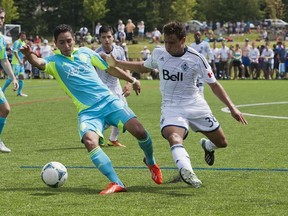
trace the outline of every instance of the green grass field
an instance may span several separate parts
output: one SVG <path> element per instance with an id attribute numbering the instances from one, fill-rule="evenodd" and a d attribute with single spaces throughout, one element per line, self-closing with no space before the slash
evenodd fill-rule
<path id="1" fill-rule="evenodd" d="M 241 112 L 253 114 L 286 117 L 286 119 L 268 118 L 246 116 L 250 125 L 244 126 L 235 121 L 229 114 L 221 111 L 224 106 L 211 92 L 208 86 L 205 86 L 205 97 L 224 130 L 229 142 L 228 148 L 217 151 L 215 164 L 211 168 L 203 160 L 203 152 L 197 141 L 203 136 L 191 131 L 185 142 L 185 146 L 190 155 L 196 173 L 203 183 L 203 187 L 195 189 L 182 182 L 170 183 L 178 174 L 167 143 L 162 137 L 159 130 L 160 104 L 159 81 L 142 80 L 142 93 L 138 97 L 133 93 L 128 99 L 128 103 L 140 120 L 150 133 L 154 142 L 154 148 L 157 161 L 163 169 L 164 184 L 156 185 L 150 178 L 150 174 L 142 161 L 143 155 L 136 141 L 129 133 L 121 134 L 119 139 L 128 148 L 105 147 L 104 151 L 109 155 L 118 174 L 127 187 L 128 192 L 103 196 L 97 195 L 109 182 L 93 166 L 83 145 L 78 141 L 76 109 L 70 100 L 58 86 L 55 80 L 26 80 L 24 90 L 30 97 L 24 98 L 17 97 L 11 86 L 6 92 L 6 96 L 11 106 L 11 112 L 1 139 L 13 150 L 10 154 L 0 153 L 1 162 L 0 199 L 0 215 L 110 215 L 206 215 L 246 215 L 287 215 L 288 197 L 287 180 L 288 176 L 287 155 L 288 101 L 288 81 L 241 80 L 233 81 L 220 81 L 236 105 L 278 102 L 287 102 L 280 104 L 240 107 Z M 41 167 L 49 161 L 59 161 L 68 167 L 69 178 L 63 187 L 57 189 L 49 188 L 40 180 Z M 106 137 L 110 134 L 109 128 L 105 133 Z M 0 85 L 3 86 L 4 81 L 0 80 Z"/>

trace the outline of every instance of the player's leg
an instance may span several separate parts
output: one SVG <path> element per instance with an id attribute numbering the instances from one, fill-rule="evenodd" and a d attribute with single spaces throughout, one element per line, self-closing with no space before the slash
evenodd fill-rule
<path id="1" fill-rule="evenodd" d="M 1 152 L 5 152 L 7 153 L 11 152 L 11 150 L 5 146 L 1 139 L 2 135 L 2 132 L 6 123 L 6 120 L 8 115 L 10 111 L 10 107 L 0 87 L 0 150 Z"/>
<path id="2" fill-rule="evenodd" d="M 24 66 L 19 66 L 19 73 L 18 78 L 19 86 L 17 94 L 17 96 L 21 96 L 25 97 L 29 96 L 27 95 L 22 92 L 24 85 Z"/>
<path id="3" fill-rule="evenodd" d="M 125 192 L 126 190 L 125 186 L 119 178 L 114 169 L 112 163 L 110 159 L 101 148 L 99 145 L 99 139 L 103 139 L 102 131 L 103 131 L 104 120 L 98 119 L 93 118 L 94 111 L 89 111 L 85 110 L 85 114 L 79 114 L 78 119 L 78 127 L 81 140 L 84 144 L 88 152 L 90 158 L 93 163 L 98 170 L 105 176 L 110 180 L 110 184 L 106 187 L 107 188 L 99 193 L 102 194 L 106 194 L 118 192 Z"/>
<path id="4" fill-rule="evenodd" d="M 153 181 L 158 184 L 162 184 L 163 180 L 162 174 L 161 170 L 159 166 L 156 162 L 154 155 L 152 140 L 149 134 L 138 120 L 138 119 L 134 117 L 130 119 L 125 123 L 124 128 L 132 134 L 138 141 L 138 143 L 140 147 L 143 151 L 145 156 L 143 161 L 146 165 L 150 171 Z"/>
<path id="5" fill-rule="evenodd" d="M 110 137 L 109 138 L 108 143 L 107 141 L 108 146 L 124 147 L 126 147 L 126 146 L 122 144 L 118 141 L 119 129 L 116 127 L 112 126 L 111 129 Z"/>
<path id="6" fill-rule="evenodd" d="M 191 162 L 190 157 L 183 144 L 183 140 L 184 138 L 187 134 L 187 129 L 183 127 L 171 126 L 167 126 L 162 129 L 162 134 L 163 136 L 169 143 L 172 155 L 172 156 L 179 171 L 180 175 L 184 182 L 191 185 L 196 188 L 200 187 L 202 183 L 198 178 L 195 173 L 192 167 L 192 163 Z"/>

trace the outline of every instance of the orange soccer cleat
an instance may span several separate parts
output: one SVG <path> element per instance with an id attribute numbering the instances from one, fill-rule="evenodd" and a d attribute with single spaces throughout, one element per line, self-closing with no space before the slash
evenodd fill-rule
<path id="1" fill-rule="evenodd" d="M 113 193 L 122 192 L 127 192 L 126 188 L 121 186 L 118 184 L 114 182 L 110 182 L 112 183 L 109 183 L 107 187 L 104 190 L 99 193 L 100 195 L 104 195 Z"/>
<path id="2" fill-rule="evenodd" d="M 152 175 L 152 177 L 153 181 L 157 184 L 162 184 L 163 181 L 161 169 L 160 169 L 159 165 L 155 164 L 153 165 L 149 165 L 146 163 L 146 159 L 144 157 L 143 161 L 145 164 L 149 169 Z"/>

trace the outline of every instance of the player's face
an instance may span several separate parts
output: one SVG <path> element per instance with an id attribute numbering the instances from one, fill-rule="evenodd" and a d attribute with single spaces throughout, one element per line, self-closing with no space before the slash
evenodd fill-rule
<path id="1" fill-rule="evenodd" d="M 166 50 L 170 55 L 175 56 L 182 55 L 184 51 L 185 43 L 185 37 L 180 40 L 174 34 L 172 35 L 164 35 L 164 39 L 165 47 Z"/>
<path id="2" fill-rule="evenodd" d="M 64 32 L 60 33 L 57 39 L 56 44 L 57 48 L 60 50 L 61 54 L 67 56 L 71 56 L 72 53 L 74 49 L 75 40 L 74 39 L 70 32 Z"/>
<path id="3" fill-rule="evenodd" d="M 1 12 L 3 13 L 0 13 L 0 28 L 4 25 L 5 17 L 5 12 Z"/>
<path id="4" fill-rule="evenodd" d="M 114 38 L 111 31 L 105 33 L 104 32 L 102 33 L 101 34 L 99 39 L 101 43 L 101 44 L 105 51 L 111 51 L 113 42 L 114 40 Z"/>

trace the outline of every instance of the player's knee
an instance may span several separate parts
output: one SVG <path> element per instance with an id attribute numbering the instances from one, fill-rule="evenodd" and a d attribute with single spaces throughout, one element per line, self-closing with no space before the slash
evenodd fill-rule
<path id="1" fill-rule="evenodd" d="M 224 138 L 218 140 L 215 144 L 218 148 L 226 148 L 228 144 L 227 140 L 224 136 Z"/>
<path id="2" fill-rule="evenodd" d="M 0 117 L 6 118 L 10 112 L 10 107 L 4 106 L 6 107 L 3 107 L 0 111 Z"/>
<path id="3" fill-rule="evenodd" d="M 172 133 L 167 137 L 167 141 L 168 140 L 170 144 L 182 143 L 183 141 L 182 137 L 177 133 Z"/>

